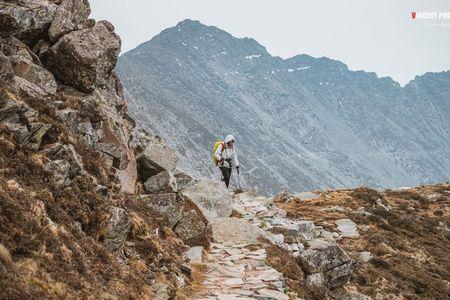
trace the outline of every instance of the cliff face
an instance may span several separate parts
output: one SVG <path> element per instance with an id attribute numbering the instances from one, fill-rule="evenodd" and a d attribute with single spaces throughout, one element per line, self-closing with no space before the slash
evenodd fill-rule
<path id="1" fill-rule="evenodd" d="M 213 142 L 232 132 L 237 138 L 237 145 L 243 166 L 243 176 L 249 187 L 257 186 L 262 192 L 274 194 L 282 187 L 295 191 L 354 186 L 364 184 L 374 187 L 410 186 L 447 180 L 450 176 L 449 169 L 450 125 L 448 116 L 450 112 L 448 87 L 450 82 L 450 72 L 419 76 L 403 88 L 389 78 L 379 78 L 373 73 L 349 70 L 345 64 L 335 60 L 299 55 L 285 60 L 270 55 L 265 48 L 252 39 L 237 39 L 218 28 L 187 20 L 165 30 L 151 40 L 126 53 L 119 58 L 118 71 L 130 100 L 130 110 L 140 122 L 168 140 L 181 155 L 182 165 L 193 172 L 211 176 L 213 168 L 209 157 Z"/>
<path id="2" fill-rule="evenodd" d="M 175 233 L 167 218 L 149 207 L 134 194 L 142 190 L 142 184 L 150 177 L 162 171 L 170 172 L 175 168 L 177 159 L 164 142 L 135 127 L 135 122 L 128 114 L 121 84 L 114 71 L 121 42 L 110 22 L 89 20 L 89 2 L 82 0 L 36 1 L 1 1 L 0 6 L 0 206 L 0 286 L 2 298 L 16 299 L 47 298 L 146 298 L 156 294 L 171 295 L 188 281 L 188 276 L 181 271 L 182 252 L 187 248 Z M 171 166 L 146 154 L 150 147 L 164 157 L 173 157 Z M 138 172 L 138 157 L 141 164 Z"/>

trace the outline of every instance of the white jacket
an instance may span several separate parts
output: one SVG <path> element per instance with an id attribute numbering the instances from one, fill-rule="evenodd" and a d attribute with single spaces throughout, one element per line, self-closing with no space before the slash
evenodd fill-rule
<path id="1" fill-rule="evenodd" d="M 224 144 L 219 146 L 216 150 L 214 154 L 215 158 L 219 161 L 219 167 L 225 167 L 229 168 L 233 167 L 237 167 L 240 165 L 239 164 L 237 156 L 235 149 L 235 145 L 233 148 L 227 148 L 225 142 Z M 230 167 L 229 161 L 231 162 L 231 166 Z"/>

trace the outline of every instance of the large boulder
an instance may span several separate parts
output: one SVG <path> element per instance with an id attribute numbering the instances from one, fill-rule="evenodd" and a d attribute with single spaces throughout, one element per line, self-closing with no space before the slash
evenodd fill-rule
<path id="1" fill-rule="evenodd" d="M 356 266 L 356 262 L 349 257 L 339 245 L 321 239 L 317 239 L 309 242 L 309 248 L 300 255 L 298 259 L 301 266 L 306 275 L 310 275 L 319 273 L 323 276 L 326 286 L 332 289 L 343 286 L 350 278 L 352 273 Z"/>
<path id="2" fill-rule="evenodd" d="M 173 193 L 167 193 L 163 194 L 157 194 L 143 195 L 139 196 L 141 200 L 145 202 L 147 206 L 158 212 L 166 217 L 175 233 L 187 244 L 193 246 L 202 245 L 207 247 L 209 240 L 209 232 L 207 226 L 208 225 L 207 221 L 200 211 L 194 206 L 191 203 L 187 202 Z"/>
<path id="3" fill-rule="evenodd" d="M 141 181 L 145 182 L 148 178 L 153 176 L 165 170 L 170 171 L 170 172 L 174 170 L 178 162 L 178 158 L 174 150 L 163 140 L 159 137 L 149 137 L 145 142 L 145 150 L 137 157 L 138 171 Z M 138 147 L 143 148 L 143 145 L 139 145 Z"/>
<path id="4" fill-rule="evenodd" d="M 89 24 L 88 19 L 90 12 L 91 12 L 89 2 L 86 0 L 63 0 L 61 4 L 56 11 L 54 18 L 48 31 L 49 38 L 51 42 L 55 42 L 64 35 L 70 32 L 87 28 Z"/>
<path id="5" fill-rule="evenodd" d="M 194 181 L 190 184 L 186 185 L 179 193 L 181 198 L 192 203 L 200 210 L 207 220 L 209 222 L 210 222 L 217 218 L 229 217 L 232 212 L 232 204 L 233 200 L 228 191 L 222 184 L 211 179 L 204 178 L 199 180 Z"/>
<path id="6" fill-rule="evenodd" d="M 177 192 L 178 190 L 177 186 L 177 182 L 175 178 L 171 172 L 167 171 L 162 171 L 156 175 L 149 178 L 144 184 L 144 186 L 147 192 L 152 193 L 160 193 Z"/>
<path id="7" fill-rule="evenodd" d="M 121 41 L 118 35 L 114 31 L 113 25 L 106 21 L 99 21 L 91 28 L 70 32 L 61 38 L 48 52 L 45 58 L 46 67 L 54 73 L 58 79 L 67 84 L 71 85 L 84 92 L 91 92 L 95 90 L 96 86 L 103 85 L 107 85 L 112 71 L 116 64 L 121 45 Z"/>
<path id="8" fill-rule="evenodd" d="M 0 35 L 3 37 L 13 35 L 26 43 L 26 44 L 31 45 L 45 35 L 54 17 L 57 7 L 57 5 L 45 0 L 29 0 L 25 1 L 0 1 Z"/>
<path id="9" fill-rule="evenodd" d="M 106 234 L 104 242 L 105 246 L 108 250 L 112 252 L 116 252 L 120 250 L 123 246 L 126 240 L 129 231 L 131 227 L 131 223 L 129 219 L 128 215 L 124 209 L 117 207 L 112 206 L 110 210 L 110 217 L 109 222 L 106 229 Z"/>

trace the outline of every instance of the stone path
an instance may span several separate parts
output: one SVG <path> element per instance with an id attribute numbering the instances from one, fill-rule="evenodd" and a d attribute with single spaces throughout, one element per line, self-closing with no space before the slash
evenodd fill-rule
<path id="1" fill-rule="evenodd" d="M 341 260 L 331 262 L 325 261 L 325 265 L 332 267 L 339 266 L 345 266 L 349 259 L 337 246 L 330 243 L 340 234 L 324 231 L 321 227 L 316 227 L 312 221 L 302 220 L 293 220 L 286 218 L 286 212 L 274 206 L 272 198 L 254 196 L 248 193 L 242 193 L 233 196 L 235 209 L 243 218 L 217 218 L 210 223 L 214 242 L 207 256 L 203 262 L 206 266 L 205 278 L 194 299 L 289 299 L 282 274 L 266 264 L 266 251 L 258 242 L 258 237 L 263 237 L 282 248 L 291 252 L 293 256 L 300 256 L 311 264 L 312 268 L 316 267 L 317 262 L 315 260 L 319 250 L 331 257 L 337 257 Z M 308 282 L 324 283 L 326 271 L 321 265 L 314 273 L 307 277 Z"/>
<path id="2" fill-rule="evenodd" d="M 234 208 L 245 217 L 243 218 L 222 218 L 211 223 L 213 231 L 213 239 L 219 242 L 213 243 L 206 259 L 206 270 L 205 279 L 202 283 L 202 288 L 193 299 L 290 299 L 284 292 L 286 288 L 282 274 L 266 264 L 266 250 L 258 245 L 257 237 L 263 236 L 273 241 L 277 240 L 272 234 L 266 231 L 264 222 L 259 215 L 264 214 L 269 214 L 268 206 L 272 200 L 264 197 L 254 197 L 246 193 L 234 196 Z"/>

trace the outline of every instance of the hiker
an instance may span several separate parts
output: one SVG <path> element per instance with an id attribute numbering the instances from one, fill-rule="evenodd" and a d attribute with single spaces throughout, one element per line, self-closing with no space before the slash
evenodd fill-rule
<path id="1" fill-rule="evenodd" d="M 232 171 L 232 167 L 235 167 L 238 174 L 239 174 L 239 163 L 237 157 L 235 146 L 235 138 L 231 135 L 227 135 L 223 142 L 220 141 L 215 144 L 214 158 L 216 165 L 220 168 L 222 175 L 222 181 L 224 181 L 227 188 L 228 188 Z"/>

